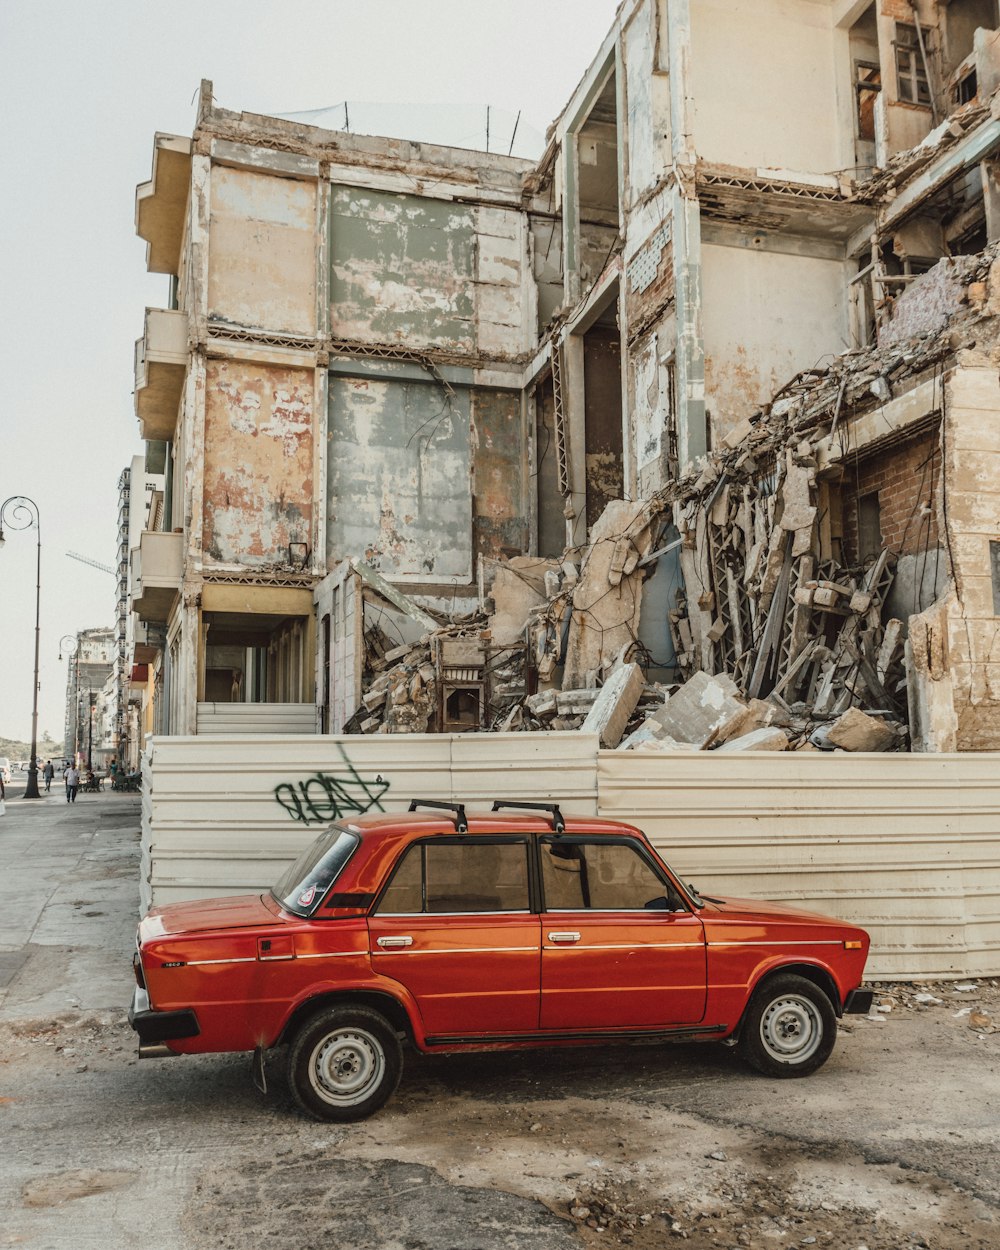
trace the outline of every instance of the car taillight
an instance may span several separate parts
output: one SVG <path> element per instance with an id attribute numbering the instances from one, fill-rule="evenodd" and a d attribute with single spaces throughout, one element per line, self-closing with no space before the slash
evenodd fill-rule
<path id="1" fill-rule="evenodd" d="M 845 940 L 843 944 L 845 949 L 850 950 L 858 950 L 863 948 L 863 943 L 859 940 Z"/>
<path id="2" fill-rule="evenodd" d="M 141 961 L 137 951 L 133 957 L 133 966 L 136 982 L 139 987 L 144 990 L 146 989 Z"/>

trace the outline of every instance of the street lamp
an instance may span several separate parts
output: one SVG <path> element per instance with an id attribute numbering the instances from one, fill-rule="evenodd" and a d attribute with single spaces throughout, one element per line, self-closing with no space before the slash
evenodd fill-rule
<path id="1" fill-rule="evenodd" d="M 0 547 L 4 542 L 3 523 L 16 530 L 28 529 L 33 525 L 37 531 L 36 588 L 36 606 L 31 756 L 24 798 L 39 798 L 38 779 L 37 739 L 40 608 L 40 522 L 38 506 L 32 499 L 22 496 L 11 496 L 0 505 Z"/>

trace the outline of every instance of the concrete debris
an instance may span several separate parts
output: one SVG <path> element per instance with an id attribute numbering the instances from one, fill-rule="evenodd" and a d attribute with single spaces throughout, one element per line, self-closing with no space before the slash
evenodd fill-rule
<path id="1" fill-rule="evenodd" d="M 682 741 L 702 746 L 717 738 L 729 724 L 741 716 L 746 710 L 736 685 L 725 673 L 714 677 L 699 671 L 668 700 L 662 709 L 651 718 L 660 728 L 663 735 Z"/>
<path id="2" fill-rule="evenodd" d="M 784 730 L 777 727 L 755 729 L 747 734 L 731 738 L 716 749 L 721 753 L 744 751 L 783 751 L 788 748 L 789 740 Z"/>
<path id="3" fill-rule="evenodd" d="M 618 667 L 601 689 L 582 726 L 582 731 L 598 733 L 602 747 L 610 748 L 617 747 L 630 718 L 639 701 L 644 685 L 642 670 L 638 664 L 632 663 Z"/>
<path id="4" fill-rule="evenodd" d="M 849 751 L 867 751 L 882 752 L 890 749 L 895 745 L 897 736 L 892 726 L 865 714 L 857 708 L 850 708 L 839 717 L 829 729 L 828 740 L 834 747 Z"/>

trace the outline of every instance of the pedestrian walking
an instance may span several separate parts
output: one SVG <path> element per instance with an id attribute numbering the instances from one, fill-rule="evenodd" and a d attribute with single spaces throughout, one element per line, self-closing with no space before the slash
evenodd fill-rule
<path id="1" fill-rule="evenodd" d="M 54 776 L 54 767 L 51 760 L 47 760 L 43 771 L 44 787 L 46 793 L 50 792 L 51 783 Z"/>
<path id="2" fill-rule="evenodd" d="M 67 802 L 75 803 L 76 797 L 80 782 L 80 773 L 77 767 L 73 764 L 67 769 L 66 776 L 66 782 Z"/>

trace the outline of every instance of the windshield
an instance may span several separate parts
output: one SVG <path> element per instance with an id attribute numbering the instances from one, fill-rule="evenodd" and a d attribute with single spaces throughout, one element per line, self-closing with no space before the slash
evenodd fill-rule
<path id="1" fill-rule="evenodd" d="M 332 884 L 338 877 L 359 842 L 356 835 L 334 825 L 318 837 L 298 858 L 271 890 L 272 897 L 286 910 L 303 917 L 311 916 L 316 910 Z"/>

